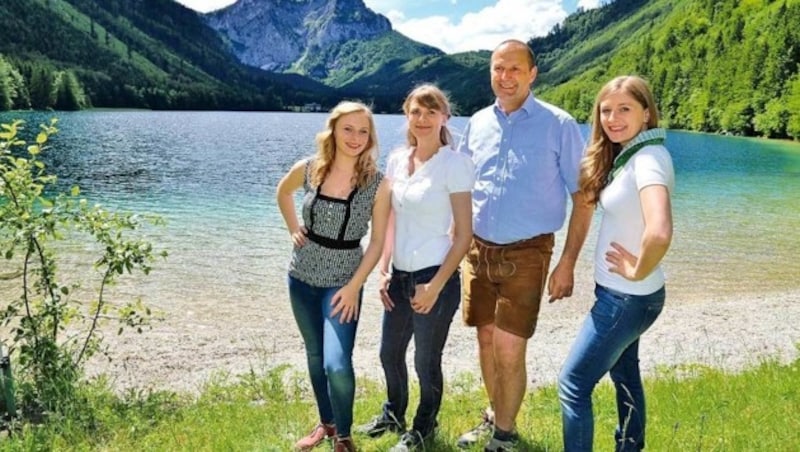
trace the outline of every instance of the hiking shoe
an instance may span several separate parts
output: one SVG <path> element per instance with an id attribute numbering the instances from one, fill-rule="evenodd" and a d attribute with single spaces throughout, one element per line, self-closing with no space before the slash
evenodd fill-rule
<path id="1" fill-rule="evenodd" d="M 368 423 L 357 428 L 358 432 L 368 435 L 370 437 L 375 438 L 380 436 L 389 431 L 399 433 L 405 431 L 405 423 L 398 421 L 394 414 L 388 411 L 372 420 Z"/>
<path id="2" fill-rule="evenodd" d="M 482 421 L 474 428 L 460 436 L 457 442 L 457 446 L 460 448 L 468 448 L 484 440 L 488 437 L 491 436 L 494 430 L 494 412 L 490 409 L 485 409 L 482 414 Z"/>
<path id="3" fill-rule="evenodd" d="M 516 447 L 519 441 L 519 437 L 517 433 L 512 433 L 511 437 L 506 440 L 502 440 L 492 436 L 484 448 L 484 452 L 509 452 L 516 451 Z"/>
<path id="4" fill-rule="evenodd" d="M 345 437 L 343 438 L 338 436 L 334 438 L 334 452 L 356 452 L 355 445 L 350 437 Z"/>
<path id="5" fill-rule="evenodd" d="M 296 451 L 305 452 L 312 450 L 326 440 L 326 439 L 335 437 L 336 433 L 336 425 L 319 423 L 313 429 L 310 434 L 305 437 L 298 440 L 294 447 Z"/>
<path id="6" fill-rule="evenodd" d="M 402 435 L 398 443 L 389 450 L 389 452 L 406 452 L 424 450 L 425 437 L 417 430 L 409 430 Z"/>

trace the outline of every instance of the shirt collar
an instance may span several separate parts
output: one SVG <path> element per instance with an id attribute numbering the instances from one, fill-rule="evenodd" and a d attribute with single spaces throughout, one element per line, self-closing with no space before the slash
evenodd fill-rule
<path id="1" fill-rule="evenodd" d="M 532 116 L 535 109 L 536 109 L 537 105 L 532 91 L 531 90 L 520 108 L 511 114 L 515 114 L 521 111 L 525 112 L 527 116 Z M 506 116 L 500 106 L 499 101 L 495 98 L 494 107 L 495 112 L 499 115 Z"/>
<path id="2" fill-rule="evenodd" d="M 620 152 L 620 156 L 628 149 L 642 142 L 654 139 L 666 139 L 666 133 L 665 129 L 661 128 L 653 128 L 641 132 L 630 141 L 626 144 Z"/>

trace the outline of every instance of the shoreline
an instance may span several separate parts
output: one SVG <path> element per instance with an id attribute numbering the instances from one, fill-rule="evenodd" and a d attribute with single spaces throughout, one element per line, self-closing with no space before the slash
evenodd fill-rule
<path id="1" fill-rule="evenodd" d="M 127 332 L 120 336 L 106 332 L 110 361 L 102 356 L 94 356 L 86 366 L 88 378 L 106 373 L 116 390 L 165 390 L 198 395 L 205 383 L 227 377 L 233 383 L 237 376 L 253 372 L 258 375 L 278 366 L 288 364 L 308 383 L 303 344 L 284 294 L 277 300 L 267 303 L 261 299 L 243 300 L 235 316 L 225 311 L 226 319 L 220 321 L 218 313 L 207 316 L 175 307 L 174 312 L 165 312 L 166 320 L 139 334 Z M 703 298 L 671 296 L 668 286 L 667 301 L 661 316 L 641 340 L 640 354 L 643 376 L 651 377 L 666 367 L 699 364 L 734 372 L 755 365 L 765 359 L 776 359 L 784 363 L 797 358 L 800 337 L 800 289 L 761 294 L 751 293 Z M 535 335 L 528 343 L 527 364 L 529 388 L 555 383 L 562 363 L 585 316 L 590 308 L 593 286 L 577 284 L 573 297 L 550 304 L 544 301 Z M 367 282 L 353 358 L 356 376 L 382 382 L 383 376 L 378 356 L 382 307 L 377 297 L 374 285 Z M 460 309 L 455 315 L 443 356 L 443 368 L 446 384 L 466 372 L 480 382 L 480 373 L 474 329 L 463 325 Z M 406 357 L 410 372 L 413 376 L 413 339 Z"/>

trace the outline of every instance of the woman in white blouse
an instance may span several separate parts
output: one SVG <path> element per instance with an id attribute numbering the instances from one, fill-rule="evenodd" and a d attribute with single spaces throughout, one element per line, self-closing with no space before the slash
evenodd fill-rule
<path id="1" fill-rule="evenodd" d="M 472 234 L 471 192 L 474 182 L 474 166 L 469 156 L 457 153 L 453 148 L 453 140 L 446 123 L 452 113 L 447 98 L 437 86 L 426 84 L 417 87 L 408 95 L 403 105 L 408 127 L 407 145 L 389 156 L 386 175 L 390 180 L 392 209 L 380 268 L 381 272 L 380 295 L 385 308 L 380 355 L 387 383 L 387 400 L 380 415 L 361 430 L 374 438 L 388 431 L 402 432 L 399 442 L 390 450 L 397 451 L 416 450 L 434 434 L 442 398 L 443 380 L 441 365 L 442 353 L 453 317 L 460 304 L 461 289 L 459 264 L 468 249 Z M 408 403 L 408 373 L 406 365 L 406 351 L 413 335 L 415 343 L 415 368 L 419 379 L 420 401 L 410 430 L 406 431 L 405 415 Z"/>

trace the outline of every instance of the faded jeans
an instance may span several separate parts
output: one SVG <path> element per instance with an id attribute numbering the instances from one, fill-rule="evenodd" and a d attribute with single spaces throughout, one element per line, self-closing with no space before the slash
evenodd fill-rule
<path id="1" fill-rule="evenodd" d="M 615 386 L 618 415 L 618 425 L 615 433 L 616 451 L 638 451 L 644 448 L 646 419 L 645 400 L 639 365 L 639 338 L 653 323 L 662 311 L 666 293 L 663 287 L 652 294 L 641 296 L 625 294 L 597 285 L 595 289 L 596 301 L 577 336 L 559 376 L 559 397 L 561 402 L 564 446 L 566 452 L 591 451 L 593 446 L 594 424 L 592 405 L 592 391 L 599 381 L 608 371 Z"/>
<path id="2" fill-rule="evenodd" d="M 420 386 L 420 400 L 412 427 L 426 437 L 436 426 L 443 393 L 442 354 L 453 318 L 460 304 L 461 285 L 459 271 L 455 271 L 443 287 L 432 310 L 427 314 L 419 314 L 413 311 L 410 303 L 415 293 L 415 285 L 429 283 L 440 267 L 434 266 L 413 272 L 393 270 L 388 292 L 395 305 L 392 311 L 384 311 L 380 357 L 386 377 L 388 401 L 384 404 L 384 417 L 390 413 L 404 424 L 405 414 L 408 404 L 408 373 L 406 363 L 406 352 L 413 334 L 415 347 L 414 363 Z"/>
<path id="3" fill-rule="evenodd" d="M 358 322 L 356 320 L 346 323 L 339 323 L 339 317 L 331 318 L 331 298 L 341 287 L 318 287 L 307 284 L 290 276 L 288 282 L 291 304 L 295 319 L 305 344 L 309 374 L 318 409 L 321 423 L 336 424 L 338 434 L 343 437 L 349 436 L 352 424 L 355 387 L 355 379 L 352 361 L 352 355 Z M 359 310 L 360 312 L 362 291 L 359 295 Z"/>

